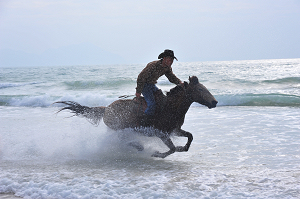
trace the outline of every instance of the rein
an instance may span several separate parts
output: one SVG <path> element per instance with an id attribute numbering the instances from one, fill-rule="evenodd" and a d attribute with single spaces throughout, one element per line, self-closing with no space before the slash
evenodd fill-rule
<path id="1" fill-rule="evenodd" d="M 117 97 L 120 99 L 124 99 L 135 96 L 136 95 L 124 95 Z"/>

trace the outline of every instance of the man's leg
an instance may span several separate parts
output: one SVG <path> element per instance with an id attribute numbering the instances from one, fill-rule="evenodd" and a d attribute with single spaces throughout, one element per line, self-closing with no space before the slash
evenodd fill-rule
<path id="1" fill-rule="evenodd" d="M 145 110 L 145 114 L 150 115 L 154 115 L 155 113 L 155 109 L 156 105 L 154 93 L 159 89 L 153 84 L 145 84 L 144 88 L 143 89 L 142 93 L 147 103 L 147 109 Z"/>

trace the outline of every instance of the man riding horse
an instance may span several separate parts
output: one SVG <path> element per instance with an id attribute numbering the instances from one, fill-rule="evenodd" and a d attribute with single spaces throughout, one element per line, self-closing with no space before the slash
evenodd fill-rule
<path id="1" fill-rule="evenodd" d="M 184 122 L 186 113 L 193 102 L 196 102 L 210 108 L 215 108 L 218 102 L 205 86 L 201 84 L 196 76 L 189 77 L 189 82 L 182 83 L 173 73 L 171 66 L 175 57 L 173 51 L 167 49 L 157 57 L 161 60 L 150 62 L 139 75 L 137 80 L 136 97 L 140 98 L 142 92 L 148 105 L 143 117 L 140 100 L 132 99 L 123 99 L 117 100 L 107 106 L 103 106 L 93 107 L 83 106 L 76 102 L 70 101 L 61 101 L 55 102 L 67 105 L 58 111 L 69 110 L 77 116 L 81 116 L 86 118 L 93 124 L 98 125 L 102 117 L 104 122 L 110 129 L 117 130 L 128 128 L 138 129 L 151 126 L 154 130 L 154 135 L 160 138 L 169 149 L 167 152 L 161 153 L 157 151 L 151 156 L 156 157 L 164 158 L 175 152 L 181 152 L 188 151 L 194 136 L 190 133 L 181 129 Z M 165 74 L 171 83 L 181 84 L 171 89 L 163 99 L 163 103 L 157 103 L 160 99 L 155 102 L 154 92 L 159 90 L 155 85 L 158 78 Z M 187 143 L 183 146 L 175 146 L 170 137 L 171 133 L 177 136 L 183 137 L 187 137 Z M 139 150 L 143 150 L 143 146 L 134 142 L 128 144 Z M 155 112 L 155 103 L 159 111 Z"/>
<path id="2" fill-rule="evenodd" d="M 146 67 L 142 70 L 137 79 L 136 96 L 138 98 L 140 98 L 142 93 L 147 104 L 147 108 L 143 117 L 145 124 L 149 123 L 150 125 L 155 113 L 155 109 L 156 105 L 154 93 L 159 90 L 156 85 L 158 78 L 165 75 L 171 83 L 177 84 L 183 84 L 180 79 L 176 77 L 172 70 L 171 66 L 175 58 L 178 61 L 174 54 L 172 50 L 167 49 L 158 56 L 158 60 L 148 63 Z"/>

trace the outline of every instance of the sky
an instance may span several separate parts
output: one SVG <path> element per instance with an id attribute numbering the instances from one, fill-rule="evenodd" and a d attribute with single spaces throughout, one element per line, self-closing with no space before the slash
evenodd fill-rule
<path id="1" fill-rule="evenodd" d="M 61 65 L 100 64 L 132 64 L 147 63 L 156 59 L 158 55 L 166 49 L 172 49 L 180 62 L 243 60 L 300 58 L 300 0 L 162 0 L 47 0 L 0 0 L 0 66 Z"/>

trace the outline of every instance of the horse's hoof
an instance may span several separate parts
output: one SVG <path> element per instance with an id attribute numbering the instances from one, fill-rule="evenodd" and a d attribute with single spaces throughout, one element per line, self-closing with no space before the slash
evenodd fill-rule
<path id="1" fill-rule="evenodd" d="M 151 156 L 152 157 L 158 157 L 159 153 L 160 155 L 159 151 L 155 151 Z"/>
<path id="2" fill-rule="evenodd" d="M 160 151 L 156 151 L 150 156 L 153 157 L 165 158 L 167 156 L 165 154 L 158 152 Z"/>
<path id="3" fill-rule="evenodd" d="M 176 148 L 176 152 L 184 152 L 188 151 L 186 147 L 181 146 L 177 146 Z"/>

